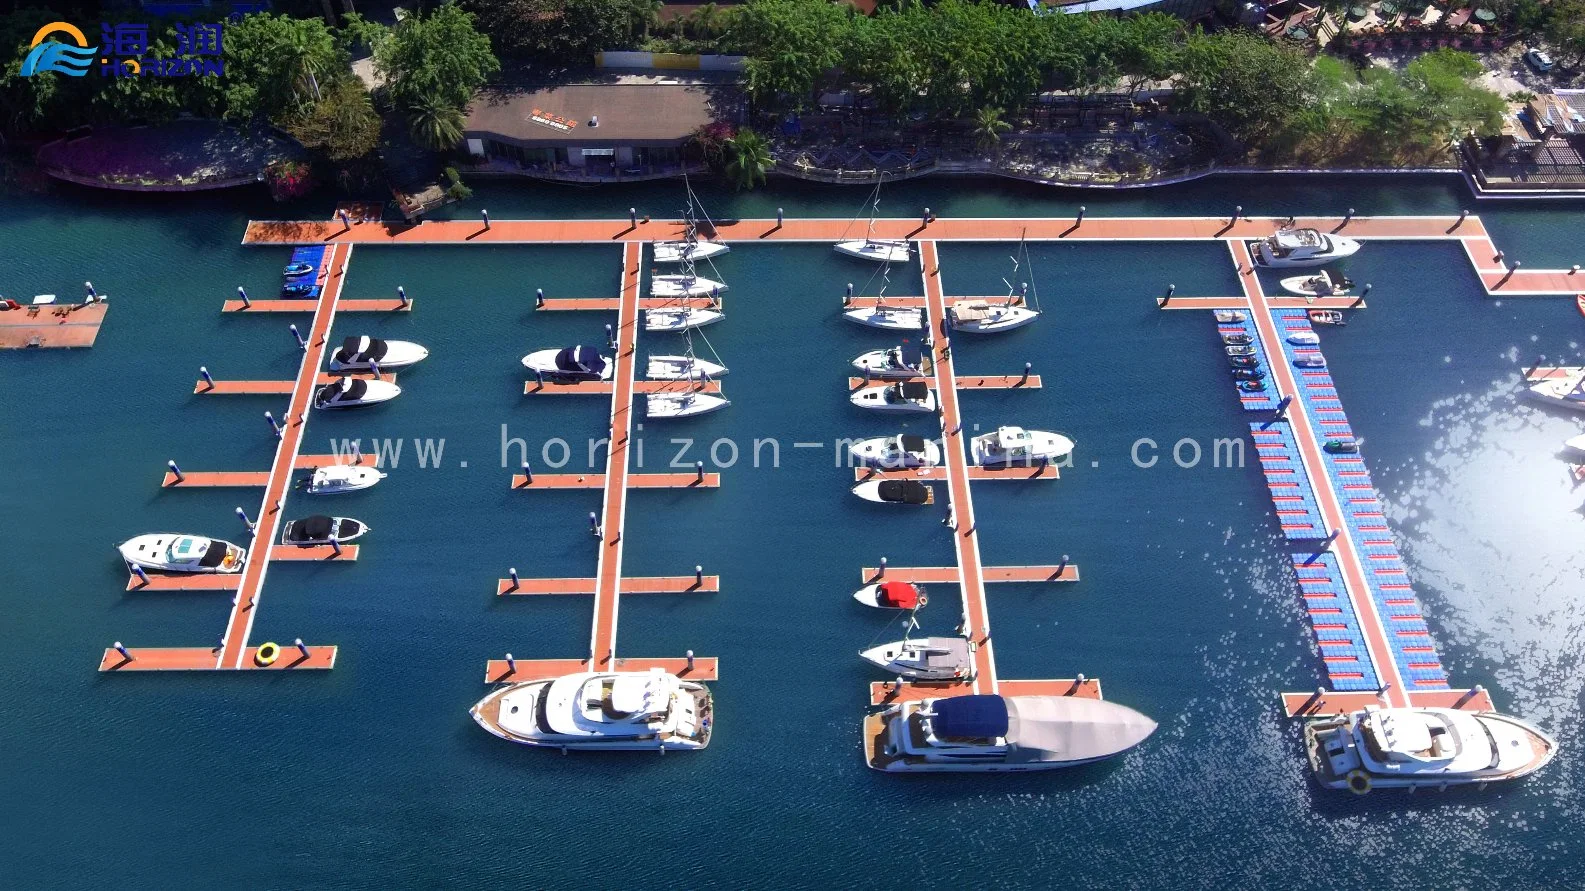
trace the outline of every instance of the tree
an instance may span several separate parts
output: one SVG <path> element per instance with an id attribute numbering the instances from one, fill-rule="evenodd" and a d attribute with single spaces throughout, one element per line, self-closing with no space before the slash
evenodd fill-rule
<path id="1" fill-rule="evenodd" d="M 635 38 L 653 17 L 654 8 L 651 0 L 462 0 L 476 16 L 480 29 L 489 35 L 497 52 L 503 55 L 557 66 L 588 64 L 590 56 L 597 52 L 632 46 Z"/>
<path id="2" fill-rule="evenodd" d="M 466 108 L 476 91 L 500 67 L 487 38 L 474 27 L 474 16 L 452 2 L 446 2 L 422 16 L 411 16 L 400 22 L 375 48 L 375 68 L 385 79 L 391 97 L 399 108 L 410 109 L 425 101 L 433 101 L 457 109 Z"/>
<path id="3" fill-rule="evenodd" d="M 755 185 L 764 183 L 766 174 L 774 165 L 768 146 L 758 134 L 751 130 L 745 129 L 739 131 L 730 143 L 730 158 L 724 172 L 737 189 L 753 189 Z"/>
<path id="4" fill-rule="evenodd" d="M 999 147 L 1003 133 L 1011 130 L 1011 125 L 1003 119 L 1003 109 L 993 107 L 986 107 L 979 110 L 976 115 L 974 130 L 977 148 L 984 151 Z"/>
<path id="5" fill-rule="evenodd" d="M 1561 64 L 1570 69 L 1576 68 L 1585 63 L 1585 0 L 1553 0 L 1540 31 L 1543 40 L 1554 52 Z"/>
<path id="6" fill-rule="evenodd" d="M 1296 49 L 1279 46 L 1251 32 L 1225 31 L 1210 35 L 1196 33 L 1186 41 L 1183 54 L 1182 95 L 1188 107 L 1221 123 L 1233 135 L 1251 145 L 1262 145 L 1292 126 L 1302 110 L 1315 99 L 1316 87 L 1309 60 Z"/>
<path id="7" fill-rule="evenodd" d="M 362 82 L 351 76 L 343 76 L 324 88 L 321 100 L 311 108 L 285 125 L 285 129 L 304 146 L 323 150 L 330 161 L 343 162 L 363 157 L 373 152 L 380 143 L 381 121 Z"/>
<path id="8" fill-rule="evenodd" d="M 815 89 L 829 71 L 841 61 L 843 45 L 851 33 L 851 8 L 824 0 L 753 0 L 740 8 L 726 37 L 726 44 L 751 56 L 745 66 L 748 93 L 757 102 L 775 104 L 783 95 L 794 108 L 801 108 L 814 98 Z"/>
<path id="9" fill-rule="evenodd" d="M 408 121 L 414 138 L 420 145 L 435 151 L 445 151 L 455 147 L 462 141 L 465 119 L 461 110 L 432 97 L 424 97 L 408 108 Z"/>
<path id="10" fill-rule="evenodd" d="M 319 18 L 299 19 L 262 13 L 246 15 L 241 21 L 227 26 L 226 37 L 225 117 L 245 122 L 259 116 L 279 122 L 294 117 L 322 98 L 322 81 L 334 79 L 347 69 L 347 54 L 339 45 L 336 37 Z"/>

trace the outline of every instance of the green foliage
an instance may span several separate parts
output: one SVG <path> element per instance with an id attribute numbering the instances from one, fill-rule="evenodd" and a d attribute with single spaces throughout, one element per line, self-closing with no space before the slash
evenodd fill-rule
<path id="1" fill-rule="evenodd" d="M 1301 112 L 1315 101 L 1318 83 L 1307 58 L 1297 50 L 1280 46 L 1248 31 L 1226 31 L 1208 35 L 1197 32 L 1185 44 L 1182 65 L 1183 98 L 1188 106 L 1220 122 L 1232 135 L 1248 143 L 1263 144 L 1295 125 Z"/>
<path id="2" fill-rule="evenodd" d="M 827 72 L 842 61 L 842 45 L 851 33 L 852 8 L 821 0 L 755 0 L 739 10 L 725 39 L 728 46 L 752 56 L 746 64 L 747 88 L 751 97 L 758 102 L 777 103 L 783 98 L 790 107 L 799 108 L 814 98 L 815 88 Z"/>
<path id="3" fill-rule="evenodd" d="M 475 13 L 481 30 L 490 36 L 499 55 L 557 66 L 590 64 L 593 53 L 635 46 L 645 36 L 658 7 L 655 0 L 463 0 L 467 8 Z"/>
<path id="4" fill-rule="evenodd" d="M 371 49 L 389 35 L 390 29 L 381 23 L 368 20 L 359 13 L 351 12 L 343 15 L 341 25 L 336 34 L 339 46 L 348 51 L 358 47 L 363 47 Z"/>
<path id="5" fill-rule="evenodd" d="M 321 99 L 324 82 L 338 78 L 348 65 L 347 54 L 321 19 L 297 19 L 263 13 L 245 16 L 241 22 L 226 26 L 225 117 L 242 123 L 260 116 L 279 123 L 298 116 Z"/>
<path id="6" fill-rule="evenodd" d="M 739 131 L 731 141 L 729 152 L 730 158 L 725 167 L 725 174 L 738 190 L 752 189 L 758 184 L 764 183 L 766 174 L 774 165 L 768 146 L 758 134 L 748 128 Z"/>
<path id="7" fill-rule="evenodd" d="M 981 109 L 976 113 L 974 131 L 977 146 L 983 151 L 999 146 L 1003 134 L 1011 129 L 1011 125 L 1003 119 L 1003 108 L 987 107 Z"/>
<path id="8" fill-rule="evenodd" d="M 475 28 L 473 15 L 454 3 L 447 2 L 431 10 L 427 15 L 410 17 L 402 21 L 375 48 L 375 69 L 386 78 L 387 90 L 399 108 L 410 109 L 423 102 L 433 102 L 456 109 L 466 108 L 476 90 L 500 68 L 488 39 Z"/>
<path id="9" fill-rule="evenodd" d="M 434 151 L 447 151 L 456 147 L 463 138 L 465 119 L 461 110 L 434 97 L 421 97 L 407 109 L 408 123 L 415 140 L 422 146 Z"/>
<path id="10" fill-rule="evenodd" d="M 378 147 L 382 122 L 374 110 L 367 89 L 355 78 L 346 75 L 323 89 L 321 100 L 299 116 L 286 123 L 284 128 L 306 147 L 323 150 L 330 161 L 344 162 L 368 155 Z"/>
<path id="11" fill-rule="evenodd" d="M 1585 63 L 1585 0 L 1554 0 L 1547 9 L 1544 21 L 1538 29 L 1544 41 L 1553 51 L 1559 62 L 1568 68 L 1577 68 Z"/>
<path id="12" fill-rule="evenodd" d="M 447 196 L 453 200 L 460 201 L 472 197 L 473 191 L 463 183 L 459 173 L 455 167 L 449 166 L 444 169 L 444 175 L 448 182 L 445 191 Z"/>

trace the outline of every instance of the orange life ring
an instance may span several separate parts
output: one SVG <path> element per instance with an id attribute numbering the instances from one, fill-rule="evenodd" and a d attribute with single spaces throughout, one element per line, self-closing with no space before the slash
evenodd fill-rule
<path id="1" fill-rule="evenodd" d="M 1372 790 L 1373 783 L 1368 773 L 1361 769 L 1356 768 L 1346 774 L 1345 778 L 1349 791 L 1356 795 L 1366 795 Z"/>

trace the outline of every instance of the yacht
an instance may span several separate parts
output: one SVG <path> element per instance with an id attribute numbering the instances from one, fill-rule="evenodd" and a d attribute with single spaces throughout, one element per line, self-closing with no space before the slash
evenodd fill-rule
<path id="1" fill-rule="evenodd" d="M 718 395 L 693 391 L 679 392 L 653 393 L 646 396 L 646 418 L 681 418 L 697 416 L 720 410 L 730 405 L 730 401 Z"/>
<path id="2" fill-rule="evenodd" d="M 866 439 L 851 443 L 849 447 L 850 454 L 867 466 L 889 469 L 932 467 L 939 465 L 942 460 L 942 452 L 938 443 L 918 435 L 902 434 L 894 436 Z"/>
<path id="3" fill-rule="evenodd" d="M 1154 733 L 1156 722 L 1125 705 L 1105 700 L 1055 695 L 1002 696 L 998 695 L 969 695 L 898 703 L 864 719 L 864 743 L 869 767 L 886 772 L 1018 772 L 1070 767 L 1108 759 L 1134 748 Z"/>
<path id="4" fill-rule="evenodd" d="M 977 465 L 1021 465 L 1028 466 L 1059 460 L 1071 454 L 1076 445 L 1071 439 L 1061 434 L 1043 431 L 1031 431 L 1015 426 L 1002 426 L 991 432 L 973 437 L 970 443 L 971 456 Z"/>
<path id="5" fill-rule="evenodd" d="M 338 494 L 366 489 L 375 485 L 388 475 L 372 467 L 339 464 L 316 468 L 307 482 L 306 490 L 307 494 Z"/>
<path id="6" fill-rule="evenodd" d="M 383 370 L 392 370 L 409 367 L 425 359 L 429 353 L 426 348 L 418 344 L 405 341 L 389 341 L 368 337 L 346 337 L 340 350 L 333 353 L 329 366 L 329 371 L 369 371 L 376 364 Z"/>
<path id="7" fill-rule="evenodd" d="M 651 380 L 689 380 L 693 381 L 715 379 L 727 374 L 728 369 L 723 365 L 689 355 L 657 355 L 649 357 L 646 369 L 646 377 Z"/>
<path id="8" fill-rule="evenodd" d="M 864 326 L 889 330 L 918 331 L 925 327 L 924 311 L 920 308 L 889 307 L 879 302 L 872 306 L 850 309 L 843 312 L 844 317 L 851 321 Z"/>
<path id="9" fill-rule="evenodd" d="M 645 328 L 646 332 L 681 332 L 716 323 L 724 319 L 724 313 L 710 309 L 686 307 L 651 309 L 646 311 Z"/>
<path id="10" fill-rule="evenodd" d="M 1309 722 L 1304 734 L 1311 765 L 1321 786 L 1364 794 L 1375 787 L 1413 789 L 1516 779 L 1540 769 L 1554 757 L 1558 744 L 1545 732 L 1519 719 L 1492 712 L 1473 712 L 1447 708 L 1384 708 L 1370 706 L 1350 714 Z"/>
<path id="11" fill-rule="evenodd" d="M 729 245 L 722 243 L 698 240 L 691 238 L 685 240 L 657 241 L 652 243 L 653 261 L 657 263 L 677 263 L 703 260 L 727 253 L 730 249 Z"/>
<path id="12" fill-rule="evenodd" d="M 862 408 L 881 411 L 928 413 L 936 411 L 938 406 L 935 392 L 923 381 L 907 381 L 887 385 L 863 388 L 853 392 L 850 399 L 853 404 Z"/>
<path id="13" fill-rule="evenodd" d="M 906 344 L 884 349 L 869 351 L 855 358 L 851 363 L 854 368 L 875 378 L 891 380 L 902 380 L 924 377 L 922 346 Z"/>
<path id="14" fill-rule="evenodd" d="M 1317 274 L 1308 276 L 1299 276 L 1281 279 L 1280 283 L 1283 288 L 1291 293 L 1306 297 L 1337 296 L 1345 295 L 1355 284 L 1344 276 L 1334 280 L 1328 271 L 1323 270 Z"/>
<path id="15" fill-rule="evenodd" d="M 1352 239 L 1323 233 L 1313 228 L 1282 228 L 1271 236 L 1256 242 L 1254 254 L 1254 264 L 1271 268 L 1291 268 L 1317 266 L 1352 256 L 1360 249 L 1360 244 Z"/>
<path id="16" fill-rule="evenodd" d="M 520 744 L 569 750 L 699 750 L 709 745 L 713 720 L 712 697 L 705 684 L 683 680 L 657 667 L 646 672 L 588 672 L 503 686 L 486 695 L 469 712 L 476 722 L 492 735 Z"/>
<path id="17" fill-rule="evenodd" d="M 911 245 L 906 239 L 867 239 L 841 242 L 833 246 L 837 252 L 851 257 L 885 263 L 906 263 L 911 257 Z"/>
<path id="18" fill-rule="evenodd" d="M 614 369 L 614 359 L 602 356 L 595 348 L 579 345 L 558 350 L 550 349 L 535 351 L 523 357 L 522 365 L 546 378 L 564 381 L 603 381 L 611 379 Z"/>
<path id="19" fill-rule="evenodd" d="M 150 570 L 177 573 L 210 573 L 233 574 L 242 570 L 247 554 L 245 549 L 225 541 L 198 536 L 164 533 L 138 535 L 118 546 L 119 554 L 128 564 Z"/>
<path id="20" fill-rule="evenodd" d="M 1033 323 L 1039 316 L 1039 312 L 1024 306 L 1014 305 L 1010 302 L 995 304 L 984 301 L 967 301 L 952 304 L 947 310 L 952 330 L 973 333 L 996 333 L 1014 329 Z"/>
<path id="21" fill-rule="evenodd" d="M 664 274 L 651 277 L 650 297 L 662 298 L 705 297 L 716 295 L 728 289 L 726 284 L 720 282 L 690 274 Z"/>
<path id="22" fill-rule="evenodd" d="M 881 668 L 891 675 L 916 680 L 969 680 L 975 675 L 970 642 L 962 637 L 928 637 L 921 639 L 905 639 L 883 644 L 864 650 L 859 654 L 861 658 Z"/>
<path id="23" fill-rule="evenodd" d="M 382 403 L 395 398 L 402 392 L 399 386 L 387 380 L 370 380 L 345 377 L 320 387 L 316 392 L 313 401 L 314 408 L 325 410 L 341 409 Z"/>
<path id="24" fill-rule="evenodd" d="M 881 477 L 856 484 L 851 490 L 853 494 L 865 500 L 877 503 L 891 504 L 928 505 L 935 503 L 933 488 L 917 480 L 909 479 L 893 479 Z"/>
<path id="25" fill-rule="evenodd" d="M 323 545 L 334 543 L 347 543 L 360 537 L 368 531 L 368 527 L 359 521 L 346 518 L 315 515 L 301 519 L 289 521 L 284 525 L 282 533 L 282 544 L 302 546 Z"/>
<path id="26" fill-rule="evenodd" d="M 1585 412 L 1585 370 L 1578 370 L 1563 376 L 1544 380 L 1531 384 L 1527 390 L 1531 399 L 1550 405 L 1567 408 L 1571 410 Z"/>
<path id="27" fill-rule="evenodd" d="M 854 593 L 853 598 L 864 605 L 876 608 L 914 610 L 922 608 L 928 604 L 928 598 L 922 586 L 898 581 L 883 581 L 866 585 Z"/>

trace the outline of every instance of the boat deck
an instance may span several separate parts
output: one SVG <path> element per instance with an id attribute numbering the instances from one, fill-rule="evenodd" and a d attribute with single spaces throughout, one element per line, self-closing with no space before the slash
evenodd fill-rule
<path id="1" fill-rule="evenodd" d="M 93 347 L 108 310 L 108 303 L 102 301 L 89 304 L 65 304 L 23 305 L 20 309 L 0 311 L 0 349 L 40 349 Z"/>

